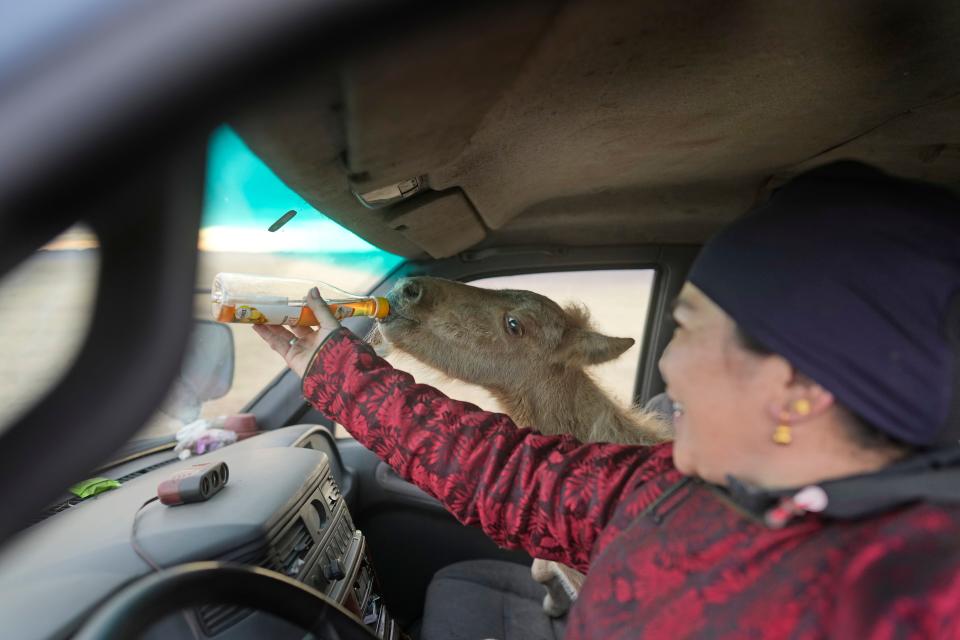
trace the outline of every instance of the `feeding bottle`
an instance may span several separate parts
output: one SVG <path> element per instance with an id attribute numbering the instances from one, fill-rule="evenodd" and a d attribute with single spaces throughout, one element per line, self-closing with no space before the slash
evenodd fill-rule
<path id="1" fill-rule="evenodd" d="M 306 303 L 309 290 L 316 286 L 336 319 L 365 316 L 383 319 L 389 314 L 389 303 L 385 298 L 353 296 L 324 283 L 307 280 L 232 273 L 218 273 L 214 280 L 211 293 L 213 317 L 219 322 L 230 323 L 265 324 L 296 326 L 317 326 L 318 322 Z"/>

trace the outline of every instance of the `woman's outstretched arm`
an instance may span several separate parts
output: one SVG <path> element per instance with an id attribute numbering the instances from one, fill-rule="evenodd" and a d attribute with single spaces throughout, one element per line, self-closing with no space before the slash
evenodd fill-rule
<path id="1" fill-rule="evenodd" d="M 401 475 L 441 501 L 462 523 L 480 526 L 496 543 L 504 547 L 526 549 L 530 554 L 586 569 L 597 539 L 628 489 L 672 468 L 669 448 L 596 444 L 584 445 L 570 437 L 542 435 L 516 426 L 505 414 L 484 411 L 471 404 L 450 399 L 433 387 L 416 383 L 410 375 L 395 369 L 347 329 L 337 329 L 326 339 L 303 374 L 303 394 L 320 412 L 344 426 L 357 440 L 384 460 Z"/>

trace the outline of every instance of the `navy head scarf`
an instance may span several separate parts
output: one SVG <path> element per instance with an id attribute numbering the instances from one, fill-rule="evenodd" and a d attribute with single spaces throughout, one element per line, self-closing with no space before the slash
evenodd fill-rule
<path id="1" fill-rule="evenodd" d="M 894 178 L 862 164 L 848 161 L 823 166 L 798 176 L 776 192 L 769 202 L 725 228 L 703 248 L 688 279 L 731 316 L 746 334 L 787 359 L 795 367 L 835 395 L 838 401 L 865 421 L 897 440 L 922 447 L 957 443 L 960 438 L 960 201 L 947 191 L 931 185 Z"/>

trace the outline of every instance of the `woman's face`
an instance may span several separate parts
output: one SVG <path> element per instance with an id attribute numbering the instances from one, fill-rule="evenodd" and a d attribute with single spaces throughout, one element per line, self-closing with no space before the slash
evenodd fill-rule
<path id="1" fill-rule="evenodd" d="M 677 468 L 685 474 L 698 476 L 713 483 L 725 483 L 727 473 L 748 480 L 764 476 L 766 462 L 776 446 L 771 439 L 775 424 L 770 409 L 784 403 L 784 390 L 788 387 L 792 374 L 789 364 L 782 357 L 760 355 L 749 352 L 739 342 L 734 321 L 694 285 L 686 282 L 676 302 L 674 312 L 677 328 L 659 363 L 670 398 L 680 405 L 674 415 L 675 440 L 674 457 Z"/>

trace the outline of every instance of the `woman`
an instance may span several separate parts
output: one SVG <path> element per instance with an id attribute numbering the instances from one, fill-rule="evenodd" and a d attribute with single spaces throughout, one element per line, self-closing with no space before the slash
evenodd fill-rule
<path id="1" fill-rule="evenodd" d="M 507 417 L 454 401 L 393 368 L 330 317 L 317 294 L 309 304 L 323 324 L 318 331 L 257 326 L 256 330 L 303 378 L 304 396 L 407 478 L 438 498 L 462 522 L 478 525 L 498 543 L 590 571 L 566 629 L 568 638 L 687 637 L 952 637 L 960 634 L 960 223 L 958 201 L 939 189 L 888 177 L 857 163 L 840 163 L 809 172 L 783 187 L 766 205 L 728 227 L 703 249 L 674 308 L 677 330 L 659 364 L 674 404 L 675 443 L 650 448 L 581 443 L 517 428 Z"/>

